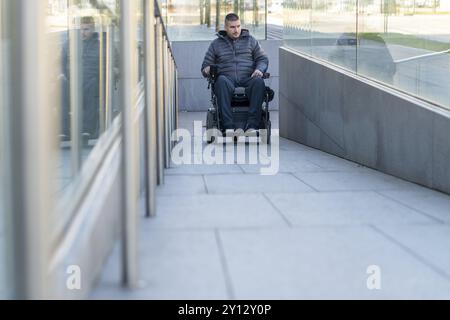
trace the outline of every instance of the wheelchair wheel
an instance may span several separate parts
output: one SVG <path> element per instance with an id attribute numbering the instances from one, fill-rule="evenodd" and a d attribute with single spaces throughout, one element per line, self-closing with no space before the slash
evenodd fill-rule
<path id="1" fill-rule="evenodd" d="M 271 141 L 271 122 L 269 119 L 267 122 L 266 129 L 265 133 L 260 136 L 261 140 L 262 143 L 266 143 L 264 144 L 270 145 Z"/>
<path id="2" fill-rule="evenodd" d="M 211 134 L 213 132 L 209 129 L 212 129 L 217 128 L 216 121 L 214 115 L 214 113 L 210 110 L 209 109 L 207 113 L 206 126 L 206 139 L 208 144 L 210 144 L 214 142 L 215 140 L 215 136 Z"/>

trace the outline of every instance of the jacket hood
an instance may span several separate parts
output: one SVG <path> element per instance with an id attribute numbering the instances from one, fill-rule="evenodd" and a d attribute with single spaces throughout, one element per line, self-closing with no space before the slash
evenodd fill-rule
<path id="1" fill-rule="evenodd" d="M 227 32 L 224 30 L 222 30 L 220 31 L 216 34 L 219 38 L 226 38 L 227 36 Z M 241 29 L 241 33 L 240 37 L 246 37 L 250 35 L 250 33 L 248 29 Z"/>

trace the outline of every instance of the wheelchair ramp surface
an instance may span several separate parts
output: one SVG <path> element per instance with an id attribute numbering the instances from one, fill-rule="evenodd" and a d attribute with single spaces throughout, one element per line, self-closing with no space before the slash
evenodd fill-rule
<path id="1" fill-rule="evenodd" d="M 113 253 L 91 298 L 97 299 L 409 299 L 450 298 L 450 197 L 288 140 L 279 138 L 279 172 L 274 175 L 261 175 L 261 164 L 174 165 L 166 171 L 165 185 L 157 189 L 157 218 L 141 219 L 140 260 L 141 288 L 134 290 L 123 289 L 120 285 L 120 253 L 118 247 Z M 191 135 L 195 133 L 194 120 L 205 121 L 205 112 L 180 113 L 180 127 L 188 129 Z M 277 129 L 277 112 L 271 112 L 273 127 Z M 206 144 L 200 149 L 191 151 L 190 157 L 205 151 Z"/>

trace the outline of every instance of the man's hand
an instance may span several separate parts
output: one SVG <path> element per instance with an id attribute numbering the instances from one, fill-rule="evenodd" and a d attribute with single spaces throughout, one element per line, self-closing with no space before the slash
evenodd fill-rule
<path id="1" fill-rule="evenodd" d="M 253 77 L 262 78 L 263 76 L 263 74 L 260 70 L 256 69 L 251 76 L 253 79 Z"/>
<path id="2" fill-rule="evenodd" d="M 207 76 L 211 75 L 210 74 L 210 66 L 206 66 L 208 67 L 204 68 L 203 73 Z"/>

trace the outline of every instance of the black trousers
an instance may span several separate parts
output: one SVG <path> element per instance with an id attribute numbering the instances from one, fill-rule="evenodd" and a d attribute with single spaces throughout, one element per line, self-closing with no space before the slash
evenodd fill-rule
<path id="1" fill-rule="evenodd" d="M 250 128 L 259 129 L 261 118 L 262 104 L 264 100 L 265 92 L 265 84 L 262 78 L 253 77 L 239 83 L 236 82 L 226 76 L 220 75 L 216 81 L 215 86 L 215 92 L 217 99 L 218 107 L 220 108 L 223 121 L 223 125 L 225 129 L 236 129 L 233 120 L 231 106 L 231 102 L 234 91 L 236 87 L 245 87 L 247 97 L 249 98 L 250 103 L 247 124 L 245 129 Z"/>
<path id="2" fill-rule="evenodd" d="M 82 133 L 89 133 L 92 138 L 97 138 L 99 135 L 99 98 L 98 79 L 91 79 L 83 83 L 83 107 L 82 112 L 83 116 L 82 121 Z M 68 138 L 70 138 L 70 123 L 71 119 L 70 112 L 70 83 L 66 80 L 61 80 L 62 100 L 62 110 L 61 115 L 62 119 L 61 132 Z"/>

